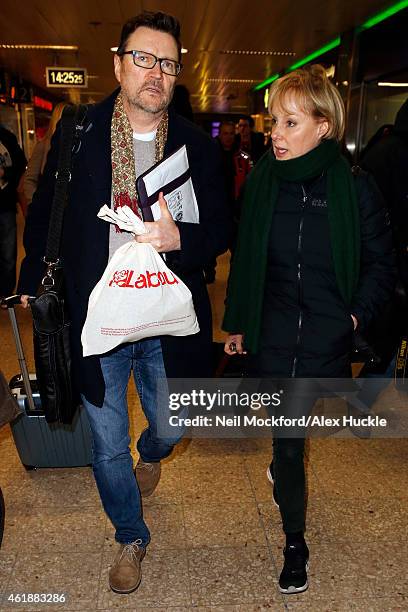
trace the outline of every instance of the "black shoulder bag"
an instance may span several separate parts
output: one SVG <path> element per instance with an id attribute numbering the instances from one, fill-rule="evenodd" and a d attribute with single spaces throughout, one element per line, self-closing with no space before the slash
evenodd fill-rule
<path id="1" fill-rule="evenodd" d="M 71 164 L 72 152 L 79 144 L 87 109 L 85 105 L 68 106 L 64 109 L 61 120 L 61 137 L 57 172 L 44 261 L 47 266 L 40 293 L 31 303 L 34 334 L 34 356 L 40 396 L 47 422 L 71 423 L 79 403 L 79 398 L 73 388 L 71 370 L 70 336 L 70 322 L 64 297 L 64 285 L 62 264 L 60 258 L 60 250 L 64 212 L 68 202 L 68 186 L 71 179 Z"/>

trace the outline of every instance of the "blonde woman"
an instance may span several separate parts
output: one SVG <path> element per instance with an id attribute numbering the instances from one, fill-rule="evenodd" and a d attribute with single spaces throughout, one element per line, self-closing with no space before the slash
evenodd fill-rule
<path id="1" fill-rule="evenodd" d="M 229 333 L 224 350 L 229 354 L 247 349 L 253 354 L 256 368 L 261 378 L 334 378 L 351 376 L 350 356 L 353 329 L 364 330 L 371 319 L 379 313 L 392 291 L 394 274 L 391 239 L 380 194 L 367 174 L 359 172 L 355 177 L 340 151 L 340 142 L 344 134 L 345 112 L 339 92 L 327 77 L 323 67 L 316 65 L 308 69 L 297 70 L 276 81 L 270 88 L 269 111 L 272 117 L 272 149 L 263 156 L 247 179 L 237 246 L 232 266 L 223 328 Z M 280 591 L 286 594 L 302 592 L 308 588 L 307 567 L 309 552 L 305 540 L 305 502 L 304 437 L 278 437 L 274 431 L 273 460 L 268 469 L 275 501 L 279 506 L 285 535 L 284 564 L 279 581 Z M 298 414 L 310 412 L 314 402 L 295 398 Z M 283 401 L 281 411 L 287 410 Z"/>

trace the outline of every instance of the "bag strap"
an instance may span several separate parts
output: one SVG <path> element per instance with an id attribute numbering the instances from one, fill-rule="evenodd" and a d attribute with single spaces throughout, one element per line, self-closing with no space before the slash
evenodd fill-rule
<path id="1" fill-rule="evenodd" d="M 408 336 L 405 336 L 400 339 L 396 356 L 396 363 L 394 373 L 396 387 L 398 390 L 405 391 L 407 390 L 408 360 Z"/>
<path id="2" fill-rule="evenodd" d="M 69 105 L 64 108 L 61 119 L 61 137 L 58 161 L 58 168 L 55 176 L 56 180 L 48 233 L 44 262 L 49 266 L 57 267 L 59 261 L 60 246 L 61 240 L 64 212 L 68 202 L 68 186 L 71 179 L 71 166 L 72 152 L 78 145 L 87 111 L 87 105 Z"/>

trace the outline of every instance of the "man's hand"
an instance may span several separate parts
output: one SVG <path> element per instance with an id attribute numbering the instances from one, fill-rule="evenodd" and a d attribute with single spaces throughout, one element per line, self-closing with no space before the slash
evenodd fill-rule
<path id="1" fill-rule="evenodd" d="M 353 321 L 354 331 L 355 331 L 358 325 L 358 322 L 357 318 L 353 315 L 351 315 L 351 317 Z"/>
<path id="2" fill-rule="evenodd" d="M 181 246 L 179 230 L 172 217 L 168 209 L 167 204 L 162 192 L 159 193 L 159 204 L 161 213 L 161 217 L 158 221 L 152 222 L 145 222 L 145 226 L 148 231 L 148 234 L 139 235 L 135 236 L 136 241 L 140 243 L 150 243 L 159 252 L 168 252 L 176 250 L 180 250 Z"/>

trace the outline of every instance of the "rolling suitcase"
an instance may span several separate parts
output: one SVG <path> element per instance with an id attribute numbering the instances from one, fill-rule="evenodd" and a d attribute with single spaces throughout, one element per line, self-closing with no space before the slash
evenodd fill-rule
<path id="1" fill-rule="evenodd" d="M 59 423 L 47 423 L 43 412 L 35 374 L 29 374 L 27 367 L 15 312 L 14 305 L 20 302 L 20 296 L 12 296 L 5 299 L 4 303 L 7 307 L 13 331 L 21 373 L 13 377 L 9 383 L 11 391 L 24 411 L 11 425 L 12 434 L 22 464 L 28 469 L 43 467 L 72 467 L 85 466 L 91 464 L 91 433 L 86 413 L 83 406 L 79 406 L 72 423 L 68 425 L 63 425 Z"/>
<path id="2" fill-rule="evenodd" d="M 0 489 L 0 549 L 2 544 L 4 531 L 5 517 L 5 506 L 3 494 L 1 488 Z"/>

